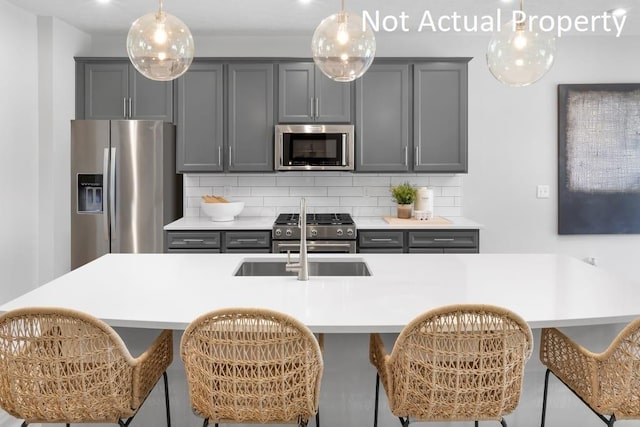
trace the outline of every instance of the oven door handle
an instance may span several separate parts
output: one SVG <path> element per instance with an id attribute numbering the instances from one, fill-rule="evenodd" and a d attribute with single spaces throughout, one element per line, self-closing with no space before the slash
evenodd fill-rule
<path id="1" fill-rule="evenodd" d="M 351 243 L 325 243 L 307 242 L 307 246 L 310 247 L 319 247 L 317 248 L 324 247 L 343 247 L 347 248 L 351 247 Z M 283 247 L 292 247 L 299 248 L 300 244 L 301 243 L 278 243 L 278 246 Z"/>
<path id="2" fill-rule="evenodd" d="M 325 243 L 307 242 L 307 246 L 316 247 L 344 247 L 348 248 L 351 247 L 351 243 Z"/>
<path id="3" fill-rule="evenodd" d="M 332 243 L 307 242 L 307 250 L 310 252 L 322 250 L 329 250 L 333 249 L 337 251 L 346 252 L 346 253 L 355 252 L 355 246 L 351 243 L 338 243 L 340 242 Z M 277 248 L 277 251 L 288 250 L 300 250 L 300 243 L 298 242 L 286 243 L 282 242 L 278 242 L 274 248 L 274 252 Z"/>

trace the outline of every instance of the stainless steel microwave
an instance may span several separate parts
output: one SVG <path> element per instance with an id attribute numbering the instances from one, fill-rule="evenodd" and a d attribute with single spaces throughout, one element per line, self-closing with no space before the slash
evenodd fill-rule
<path id="1" fill-rule="evenodd" d="M 348 171 L 354 169 L 354 126 L 350 125 L 312 124 L 306 124 L 296 125 L 291 124 L 287 125 L 275 125 L 275 170 L 339 170 Z"/>

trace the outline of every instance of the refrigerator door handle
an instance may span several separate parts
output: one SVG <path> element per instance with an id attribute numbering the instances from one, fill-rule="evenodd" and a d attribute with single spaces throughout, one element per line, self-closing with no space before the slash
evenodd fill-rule
<path id="1" fill-rule="evenodd" d="M 111 151 L 110 167 L 109 182 L 109 193 L 110 227 L 112 239 L 116 234 L 116 206 L 115 208 L 116 197 L 116 148 L 112 146 Z"/>
<path id="2" fill-rule="evenodd" d="M 104 147 L 103 158 L 103 182 L 104 190 L 103 194 L 110 194 L 110 187 L 108 182 L 109 164 L 109 149 Z M 110 200 L 106 203 L 103 197 L 102 204 L 102 210 L 104 238 L 107 242 L 109 239 L 109 221 L 108 217 L 109 213 L 108 207 L 110 202 Z"/>

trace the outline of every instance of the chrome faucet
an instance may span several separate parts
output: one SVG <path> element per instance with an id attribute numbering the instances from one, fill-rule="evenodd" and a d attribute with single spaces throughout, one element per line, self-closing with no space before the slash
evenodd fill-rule
<path id="1" fill-rule="evenodd" d="M 306 228 L 307 230 L 306 215 L 306 199 L 301 197 L 300 204 L 300 209 L 298 225 L 300 229 L 300 249 L 298 262 L 291 262 L 290 251 L 287 252 L 287 258 L 286 271 L 294 272 L 298 271 L 298 281 L 309 281 L 309 270 L 307 253 Z"/>

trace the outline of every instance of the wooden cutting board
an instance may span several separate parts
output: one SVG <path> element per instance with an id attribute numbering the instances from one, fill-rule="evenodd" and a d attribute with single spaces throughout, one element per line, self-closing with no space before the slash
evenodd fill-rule
<path id="1" fill-rule="evenodd" d="M 384 216 L 384 220 L 391 225 L 446 225 L 452 223 L 448 219 L 441 217 L 436 216 L 431 219 L 427 220 L 418 220 L 414 218 L 406 219 L 388 216 Z"/>

